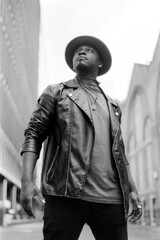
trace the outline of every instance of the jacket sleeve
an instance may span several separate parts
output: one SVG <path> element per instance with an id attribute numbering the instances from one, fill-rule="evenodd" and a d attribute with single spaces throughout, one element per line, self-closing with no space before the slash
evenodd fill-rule
<path id="1" fill-rule="evenodd" d="M 39 156 L 43 141 L 46 139 L 49 133 L 50 126 L 51 122 L 54 117 L 55 112 L 56 96 L 56 92 L 57 88 L 55 86 L 51 85 L 47 87 L 39 98 L 36 105 L 36 108 L 32 114 L 32 117 L 31 117 L 26 130 L 24 132 L 25 139 L 20 152 L 21 156 L 24 152 L 33 152 L 37 154 L 39 158 Z"/>

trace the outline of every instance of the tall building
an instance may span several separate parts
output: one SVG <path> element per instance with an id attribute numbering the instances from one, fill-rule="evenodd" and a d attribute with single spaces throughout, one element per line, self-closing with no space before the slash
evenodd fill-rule
<path id="1" fill-rule="evenodd" d="M 124 138 L 126 145 L 126 151 L 130 164 L 132 174 L 137 186 L 143 202 L 143 215 L 140 222 L 145 225 L 160 225 L 160 36 L 159 36 L 153 57 L 150 65 L 135 64 L 133 71 L 130 85 L 127 98 L 125 101 L 123 108 L 123 116 L 122 120 L 123 126 Z"/>
<path id="2" fill-rule="evenodd" d="M 40 7 L 39 0 L 0 0 L 0 225 L 4 225 L 5 218 L 10 212 L 15 218 L 20 210 L 20 187 L 21 165 L 21 160 L 19 154 L 20 148 L 24 138 L 23 133 L 35 104 L 37 97 L 38 71 L 39 38 L 40 16 Z"/>

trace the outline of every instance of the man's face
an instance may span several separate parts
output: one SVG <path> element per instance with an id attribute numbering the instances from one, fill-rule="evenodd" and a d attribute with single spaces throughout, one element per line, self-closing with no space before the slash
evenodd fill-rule
<path id="1" fill-rule="evenodd" d="M 101 62 L 99 58 L 99 55 L 97 51 L 92 47 L 88 45 L 84 45 L 79 47 L 78 47 L 75 52 L 73 58 L 73 70 L 76 72 L 87 72 L 98 71 L 98 67 Z"/>

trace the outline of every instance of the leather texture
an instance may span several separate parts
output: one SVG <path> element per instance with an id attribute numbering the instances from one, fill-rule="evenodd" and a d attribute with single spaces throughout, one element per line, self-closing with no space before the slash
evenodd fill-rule
<path id="1" fill-rule="evenodd" d="M 39 156 L 43 141 L 44 142 L 43 151 L 42 184 L 42 193 L 57 196 L 63 196 L 75 198 L 81 198 L 84 186 L 90 166 L 90 161 L 94 143 L 95 135 L 93 120 L 86 96 L 81 88 L 80 88 L 76 78 L 63 83 L 48 86 L 39 98 L 37 104 L 36 108 L 25 131 L 25 140 L 21 150 L 21 154 L 26 151 L 30 151 L 35 153 Z M 128 163 L 127 159 L 126 159 L 120 124 L 121 118 L 121 111 L 119 105 L 105 94 L 102 90 L 108 104 L 111 126 L 111 131 L 112 139 L 111 139 L 113 158 L 116 164 L 123 196 L 123 200 L 126 213 L 128 212 L 129 204 L 129 191 L 127 170 L 126 167 Z"/>

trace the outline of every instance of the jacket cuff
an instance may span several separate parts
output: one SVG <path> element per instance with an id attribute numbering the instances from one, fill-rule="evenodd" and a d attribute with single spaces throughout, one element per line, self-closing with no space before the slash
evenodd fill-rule
<path id="1" fill-rule="evenodd" d="M 38 159 L 39 157 L 42 144 L 37 144 L 37 142 L 35 143 L 36 142 L 30 139 L 29 141 L 25 141 L 24 144 L 23 144 L 21 149 L 20 150 L 20 155 L 23 155 L 24 152 L 33 152 L 38 155 Z"/>

